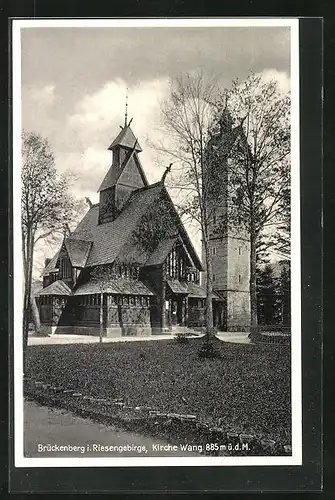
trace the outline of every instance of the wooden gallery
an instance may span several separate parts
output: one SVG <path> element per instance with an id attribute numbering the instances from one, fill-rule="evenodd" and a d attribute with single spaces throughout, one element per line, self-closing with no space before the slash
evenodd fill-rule
<path id="1" fill-rule="evenodd" d="M 206 291 L 200 284 L 200 274 L 203 270 L 202 264 L 182 223 L 164 184 L 166 172 L 158 183 L 149 185 L 140 162 L 139 155 L 142 149 L 126 121 L 124 126 L 108 149 L 112 151 L 112 164 L 99 189 L 99 204 L 92 205 L 73 233 L 66 235 L 60 249 L 47 264 L 43 272 L 43 287 L 38 298 L 42 332 L 51 334 L 58 333 L 99 335 L 101 322 L 104 336 L 145 335 L 173 332 L 187 328 L 198 328 L 204 325 Z M 225 300 L 219 293 L 213 293 L 214 323 L 220 328 L 224 328 Z"/>

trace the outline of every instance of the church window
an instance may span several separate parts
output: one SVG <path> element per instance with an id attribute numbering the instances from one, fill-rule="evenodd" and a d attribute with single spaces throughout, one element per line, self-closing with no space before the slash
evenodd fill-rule
<path id="1" fill-rule="evenodd" d="M 71 264 L 68 258 L 64 258 L 60 260 L 60 274 L 61 278 L 71 278 L 72 276 L 72 271 Z"/>
<path id="2" fill-rule="evenodd" d="M 213 247 L 212 250 L 212 254 L 215 255 L 216 255 L 216 247 Z"/>
<path id="3" fill-rule="evenodd" d="M 239 249 L 239 255 L 241 255 L 241 247 L 240 245 L 238 251 Z"/>
<path id="4" fill-rule="evenodd" d="M 213 282 L 214 282 L 216 278 L 215 274 L 213 274 Z"/>
<path id="5" fill-rule="evenodd" d="M 241 276 L 239 273 L 238 278 L 240 284 L 241 282 Z"/>
<path id="6" fill-rule="evenodd" d="M 182 278 L 183 274 L 183 260 L 181 256 L 180 255 L 179 262 L 179 278 Z"/>
<path id="7" fill-rule="evenodd" d="M 172 253 L 172 276 L 175 277 L 175 271 L 176 259 L 176 255 L 175 248 L 173 248 Z"/>

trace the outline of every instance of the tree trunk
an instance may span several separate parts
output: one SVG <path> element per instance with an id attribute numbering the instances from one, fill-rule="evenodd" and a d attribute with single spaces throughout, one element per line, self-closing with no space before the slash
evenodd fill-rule
<path id="1" fill-rule="evenodd" d="M 39 311 L 37 306 L 35 297 L 33 295 L 31 298 L 30 305 L 30 309 L 32 313 L 32 317 L 34 324 L 36 333 L 39 333 L 40 329 L 40 320 Z"/>
<path id="2" fill-rule="evenodd" d="M 204 237 L 205 258 L 206 262 L 206 340 L 208 341 L 214 336 L 213 319 L 213 307 L 212 303 L 213 297 L 213 285 L 212 264 L 208 242 Z"/>
<path id="3" fill-rule="evenodd" d="M 103 341 L 103 292 L 101 292 L 100 297 L 100 326 L 99 339 L 99 343 L 102 343 Z"/>
<path id="4" fill-rule="evenodd" d="M 250 323 L 250 339 L 256 339 L 258 334 L 257 321 L 257 300 L 256 277 L 256 238 L 252 233 L 250 236 L 250 310 L 251 314 Z"/>
<path id="5" fill-rule="evenodd" d="M 25 276 L 24 299 L 23 322 L 23 348 L 24 370 L 25 368 L 25 364 L 28 339 L 29 323 L 31 307 L 31 290 L 32 276 L 33 262 L 34 240 L 34 233 L 30 230 L 27 234 L 26 242 L 25 261 L 25 268 L 24 272 Z"/>

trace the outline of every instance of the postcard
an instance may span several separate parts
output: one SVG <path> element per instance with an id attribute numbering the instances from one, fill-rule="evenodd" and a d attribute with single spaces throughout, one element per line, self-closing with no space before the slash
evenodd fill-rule
<path id="1" fill-rule="evenodd" d="M 286 18 L 140 19 L 50 19 L 13 19 L 12 30 L 13 106 L 14 327 L 14 381 L 15 467 L 110 467 L 302 465 L 301 352 L 299 79 L 299 20 Z"/>

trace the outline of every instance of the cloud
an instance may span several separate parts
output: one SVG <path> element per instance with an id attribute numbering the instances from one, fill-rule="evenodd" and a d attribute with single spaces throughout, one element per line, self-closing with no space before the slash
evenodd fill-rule
<path id="1" fill-rule="evenodd" d="M 67 118 L 65 124 L 66 134 L 71 137 L 72 147 L 79 153 L 72 155 L 63 156 L 62 161 L 81 175 L 80 185 L 84 187 L 96 185 L 96 190 L 111 163 L 111 152 L 106 150 L 110 144 L 120 131 L 120 125 L 123 125 L 125 112 L 126 83 L 121 78 L 106 83 L 94 93 L 84 96 L 75 106 L 73 111 Z M 146 142 L 147 136 L 154 143 L 160 133 L 156 126 L 160 112 L 160 100 L 166 95 L 168 87 L 168 81 L 163 79 L 145 81 L 128 89 L 128 121 L 133 117 L 132 129 L 138 138 L 143 150 L 140 156 L 141 162 L 150 182 L 158 180 L 162 174 L 161 170 L 157 171 L 155 164 L 155 154 L 147 147 Z"/>
<path id="2" fill-rule="evenodd" d="M 35 106 L 38 105 L 42 107 L 47 107 L 52 106 L 55 102 L 56 97 L 55 86 L 51 84 L 40 86 L 30 85 L 23 87 L 23 91 L 26 96 Z"/>
<path id="3" fill-rule="evenodd" d="M 56 97 L 55 94 L 55 86 L 53 85 L 46 85 L 42 87 L 32 87 L 31 90 L 31 97 L 34 101 L 39 103 L 44 106 L 49 106 L 53 105 Z"/>
<path id="4" fill-rule="evenodd" d="M 101 150 L 90 146 L 82 152 L 61 152 L 55 157 L 56 167 L 61 173 L 70 172 L 72 177 L 71 184 L 71 190 L 77 197 L 81 198 L 87 196 L 91 198 L 96 198 L 96 193 L 102 180 L 111 164 L 111 152 L 106 150 Z"/>

